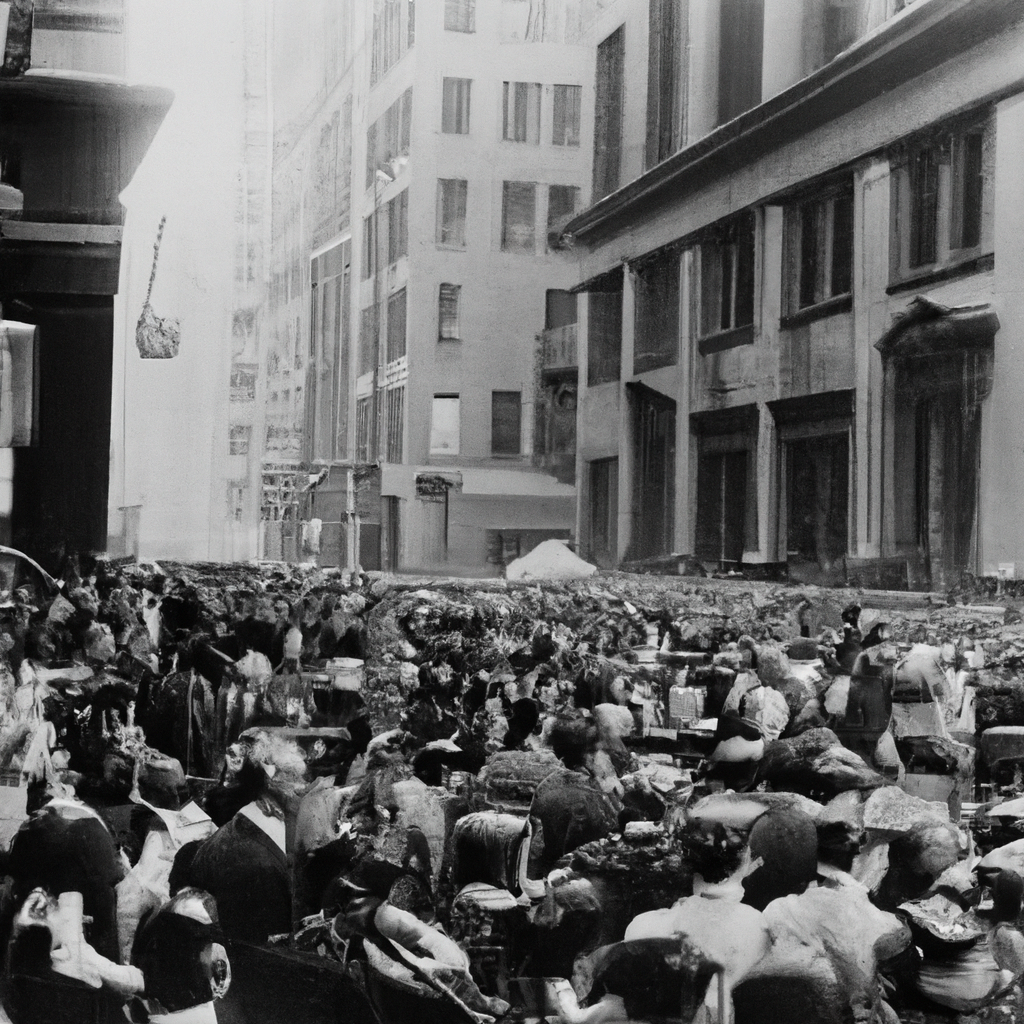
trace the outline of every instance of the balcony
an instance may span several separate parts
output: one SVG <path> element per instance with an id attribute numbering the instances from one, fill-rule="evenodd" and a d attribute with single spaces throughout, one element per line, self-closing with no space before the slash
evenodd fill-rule
<path id="1" fill-rule="evenodd" d="M 556 328 L 545 329 L 541 335 L 543 348 L 542 355 L 542 369 L 545 377 L 549 378 L 570 376 L 575 377 L 577 365 L 577 324 L 573 323 Z"/>

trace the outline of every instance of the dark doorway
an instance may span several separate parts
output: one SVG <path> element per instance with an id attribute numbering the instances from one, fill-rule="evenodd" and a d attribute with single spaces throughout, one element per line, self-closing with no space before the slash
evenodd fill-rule
<path id="1" fill-rule="evenodd" d="M 675 491 L 675 459 L 676 403 L 667 397 L 641 384 L 627 385 L 632 396 L 634 469 L 633 480 L 633 525 L 630 549 L 632 559 L 639 559 L 670 553 L 673 547 Z"/>
<path id="2" fill-rule="evenodd" d="M 740 450 L 703 453 L 698 460 L 697 499 L 697 516 L 695 546 L 696 557 L 702 561 L 713 562 L 720 566 L 742 562 L 745 543 L 747 507 L 748 451 Z"/>
<path id="3" fill-rule="evenodd" d="M 802 563 L 812 565 L 828 573 L 847 554 L 848 538 L 849 467 L 849 441 L 847 433 L 790 440 L 784 447 L 787 521 L 786 526 L 786 544 L 787 560 L 792 568 Z"/>
<path id="4" fill-rule="evenodd" d="M 37 558 L 48 570 L 59 571 L 66 554 L 106 550 L 113 340 L 113 298 L 76 298 L 70 296 L 48 303 L 18 302 L 17 316 L 38 325 L 39 377 L 38 446 L 15 449 L 11 528 L 14 546 Z"/>
<path id="5" fill-rule="evenodd" d="M 618 458 L 590 461 L 589 466 L 589 492 L 590 558 L 598 567 L 611 568 L 617 564 L 618 486 Z"/>

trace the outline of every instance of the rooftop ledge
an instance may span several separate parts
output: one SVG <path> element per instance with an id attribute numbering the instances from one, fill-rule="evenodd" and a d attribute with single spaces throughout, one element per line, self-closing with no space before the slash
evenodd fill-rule
<path id="1" fill-rule="evenodd" d="M 606 197 L 570 221 L 563 230 L 576 241 L 593 243 L 634 219 L 638 203 L 653 206 L 675 199 L 719 176 L 727 175 L 782 145 L 867 103 L 1024 19 L 1024 5 L 1018 0 L 921 0 L 805 78 L 693 143 Z"/>

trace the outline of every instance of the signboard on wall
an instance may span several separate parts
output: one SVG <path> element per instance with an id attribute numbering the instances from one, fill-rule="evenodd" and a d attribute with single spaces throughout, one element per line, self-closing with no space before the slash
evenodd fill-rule
<path id="1" fill-rule="evenodd" d="M 38 358 L 37 331 L 33 325 L 0 319 L 0 448 L 24 447 L 36 444 L 37 426 L 37 387 L 38 383 L 37 362 Z"/>

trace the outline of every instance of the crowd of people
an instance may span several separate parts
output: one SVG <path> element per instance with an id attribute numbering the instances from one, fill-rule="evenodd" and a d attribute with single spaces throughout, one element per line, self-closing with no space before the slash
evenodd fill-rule
<path id="1" fill-rule="evenodd" d="M 563 1022 L 926 1022 L 1011 1019 L 1022 1010 L 1024 847 L 1011 815 L 962 822 L 957 803 L 914 796 L 914 756 L 959 784 L 974 770 L 974 748 L 962 731 L 979 654 L 971 643 L 898 649 L 855 605 L 816 636 L 693 635 L 682 618 L 621 602 L 621 621 L 575 597 L 575 626 L 537 617 L 526 633 L 503 604 L 488 669 L 480 668 L 481 612 L 465 599 L 428 590 L 405 594 L 385 615 L 386 591 L 340 587 L 329 599 L 216 599 L 235 629 L 202 628 L 203 608 L 165 583 L 94 577 L 72 581 L 47 605 L 26 591 L 11 597 L 6 649 L 7 705 L 0 737 L 17 805 L 9 813 L 0 924 L 5 951 L 3 1003 L 15 1024 L 70 1020 L 261 1021 L 268 1002 L 252 957 L 286 951 L 343 979 L 348 1001 L 331 1020 L 559 1020 Z M 607 620 L 587 643 L 578 639 L 600 613 Z"/>

